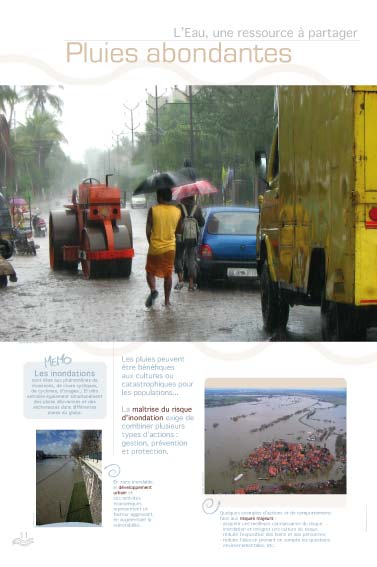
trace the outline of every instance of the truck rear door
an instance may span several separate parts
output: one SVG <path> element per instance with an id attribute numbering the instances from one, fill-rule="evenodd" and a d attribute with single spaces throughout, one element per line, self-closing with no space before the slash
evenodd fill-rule
<path id="1" fill-rule="evenodd" d="M 362 306 L 377 304 L 377 86 L 354 87 L 355 95 L 355 178 L 356 209 L 355 214 L 355 304 Z"/>

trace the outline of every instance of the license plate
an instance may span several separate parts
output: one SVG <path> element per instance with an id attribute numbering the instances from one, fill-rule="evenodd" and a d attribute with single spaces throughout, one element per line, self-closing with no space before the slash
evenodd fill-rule
<path id="1" fill-rule="evenodd" d="M 256 268 L 228 268 L 227 271 L 227 276 L 231 278 L 232 277 L 257 277 L 257 272 Z"/>

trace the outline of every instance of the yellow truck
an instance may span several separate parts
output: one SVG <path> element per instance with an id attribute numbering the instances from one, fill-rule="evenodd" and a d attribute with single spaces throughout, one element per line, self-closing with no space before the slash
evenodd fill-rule
<path id="1" fill-rule="evenodd" d="M 256 152 L 256 166 L 259 177 L 263 179 L 264 189 L 259 197 L 260 211 L 257 244 L 258 268 L 261 281 L 261 301 L 264 326 L 271 333 L 286 327 L 290 308 L 296 305 L 321 305 L 322 336 L 324 340 L 365 340 L 367 328 L 377 325 L 377 86 L 281 86 L 276 89 L 275 106 L 275 129 L 269 157 L 262 151 Z"/>

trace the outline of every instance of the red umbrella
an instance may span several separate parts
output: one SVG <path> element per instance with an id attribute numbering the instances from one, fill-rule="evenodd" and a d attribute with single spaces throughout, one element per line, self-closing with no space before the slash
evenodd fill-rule
<path id="1" fill-rule="evenodd" d="M 11 199 L 10 197 L 9 203 L 14 206 L 22 206 L 27 205 L 27 201 L 24 199 L 20 197 L 12 197 Z"/>
<path id="2" fill-rule="evenodd" d="M 172 198 L 175 200 L 180 200 L 184 198 L 199 195 L 204 195 L 216 193 L 218 192 L 218 189 L 209 182 L 205 180 L 199 180 L 192 183 L 184 185 L 179 186 L 172 189 Z"/>

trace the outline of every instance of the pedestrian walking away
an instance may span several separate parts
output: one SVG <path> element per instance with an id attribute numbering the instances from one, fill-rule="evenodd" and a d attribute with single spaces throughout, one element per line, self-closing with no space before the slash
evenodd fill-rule
<path id="1" fill-rule="evenodd" d="M 184 268 L 186 266 L 189 283 L 188 291 L 194 291 L 196 283 L 196 251 L 199 234 L 199 229 L 204 226 L 205 221 L 201 207 L 195 203 L 195 197 L 188 197 L 180 201 L 178 207 L 181 212 L 181 221 L 179 230 L 177 233 L 177 245 L 175 261 L 175 271 L 178 276 L 178 281 L 175 287 L 176 291 L 182 289 L 184 282 Z"/>
<path id="2" fill-rule="evenodd" d="M 170 305 L 170 296 L 172 285 L 172 277 L 176 247 L 176 233 L 179 228 L 181 216 L 181 211 L 175 206 L 171 204 L 172 192 L 167 188 L 157 189 L 157 204 L 149 209 L 147 218 L 146 229 L 146 234 L 149 244 L 146 267 L 146 277 L 150 292 L 145 303 L 146 307 L 151 307 L 158 296 L 158 292 L 156 286 L 156 278 L 164 278 L 164 292 L 165 306 Z"/>

